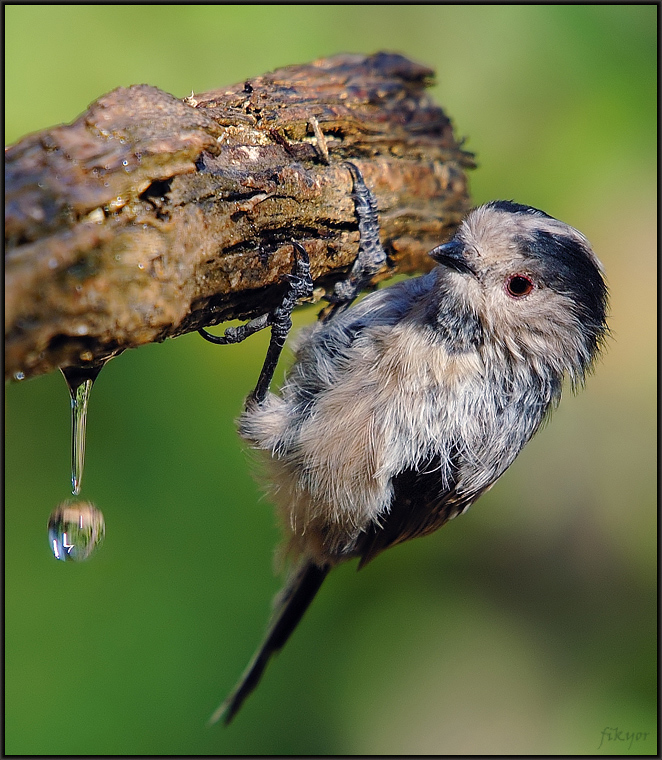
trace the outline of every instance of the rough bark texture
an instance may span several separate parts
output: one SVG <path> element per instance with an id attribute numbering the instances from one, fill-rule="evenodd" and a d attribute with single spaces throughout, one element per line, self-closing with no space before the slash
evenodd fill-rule
<path id="1" fill-rule="evenodd" d="M 351 195 L 352 179 L 342 161 L 353 160 L 378 199 L 383 242 L 396 267 L 384 273 L 421 271 L 429 266 L 425 252 L 449 236 L 469 207 L 465 169 L 473 166 L 472 156 L 460 149 L 447 116 L 424 94 L 434 72 L 397 55 L 379 53 L 369 57 L 345 55 L 282 69 L 234 86 L 180 100 L 149 85 L 120 88 L 97 100 L 75 122 L 28 136 L 6 150 L 5 378 L 39 375 L 61 366 L 89 366 L 130 347 L 161 340 L 234 318 L 252 317 L 273 308 L 282 293 L 281 278 L 291 268 L 293 239 L 308 250 L 316 285 L 328 288 L 352 263 L 358 248 L 358 228 Z"/>

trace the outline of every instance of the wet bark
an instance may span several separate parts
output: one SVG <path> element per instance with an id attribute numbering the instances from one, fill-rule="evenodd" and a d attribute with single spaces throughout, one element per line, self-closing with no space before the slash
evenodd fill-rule
<path id="1" fill-rule="evenodd" d="M 175 336 L 233 318 L 248 318 L 270 310 L 280 299 L 283 275 L 291 269 L 293 240 L 301 243 L 309 253 L 318 295 L 347 271 L 357 253 L 359 236 L 346 160 L 354 162 L 377 197 L 383 242 L 394 265 L 381 276 L 430 268 L 425 252 L 450 235 L 470 206 L 465 171 L 474 163 L 455 138 L 450 121 L 425 93 L 434 72 L 395 54 L 378 54 L 368 57 L 344 55 L 278 70 L 228 88 L 180 99 L 147 84 L 118 89 L 96 100 L 76 121 L 25 137 L 6 151 L 5 378 L 31 377 L 64 366 L 91 366 L 126 349 Z"/>

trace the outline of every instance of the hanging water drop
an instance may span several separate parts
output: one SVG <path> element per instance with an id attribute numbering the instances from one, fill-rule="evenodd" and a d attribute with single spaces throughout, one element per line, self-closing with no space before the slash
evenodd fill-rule
<path id="1" fill-rule="evenodd" d="M 48 523 L 48 538 L 51 549 L 56 559 L 63 561 L 81 561 L 87 559 L 102 542 L 105 535 L 105 524 L 102 512 L 92 503 L 88 501 L 68 500 L 59 504 L 51 514 Z"/>
<path id="2" fill-rule="evenodd" d="M 86 432 L 87 410 L 91 388 L 104 364 L 87 367 L 70 367 L 60 368 L 69 389 L 71 400 L 71 427 L 72 431 L 71 468 L 72 492 L 75 496 L 80 494 L 84 464 Z"/>

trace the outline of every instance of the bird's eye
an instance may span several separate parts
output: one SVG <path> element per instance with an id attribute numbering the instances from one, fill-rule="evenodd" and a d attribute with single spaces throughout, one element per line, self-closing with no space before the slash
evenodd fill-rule
<path id="1" fill-rule="evenodd" d="M 507 278 L 505 285 L 507 293 L 512 297 L 517 298 L 521 298 L 528 295 L 534 289 L 534 283 L 528 276 L 521 274 L 516 274 Z"/>

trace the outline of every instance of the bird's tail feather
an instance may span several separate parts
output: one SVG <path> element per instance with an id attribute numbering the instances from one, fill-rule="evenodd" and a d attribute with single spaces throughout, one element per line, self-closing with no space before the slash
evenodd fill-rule
<path id="1" fill-rule="evenodd" d="M 330 569 L 330 565 L 320 566 L 306 560 L 293 572 L 287 584 L 277 597 L 273 618 L 263 642 L 256 652 L 238 683 L 230 694 L 209 719 L 209 724 L 215 724 L 223 715 L 225 724 L 229 724 L 240 708 L 245 700 L 258 684 L 271 656 L 281 649 L 296 627 L 321 586 Z"/>

